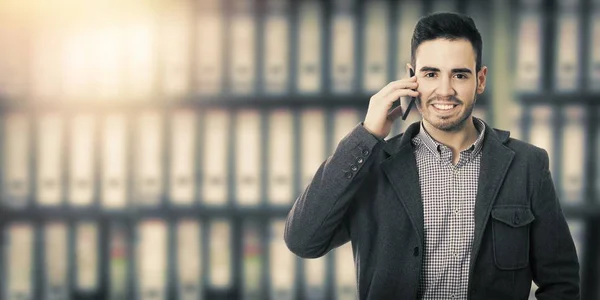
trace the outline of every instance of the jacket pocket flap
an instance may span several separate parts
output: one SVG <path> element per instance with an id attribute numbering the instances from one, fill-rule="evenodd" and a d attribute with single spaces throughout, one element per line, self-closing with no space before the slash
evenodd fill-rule
<path id="1" fill-rule="evenodd" d="M 532 222 L 535 218 L 533 214 L 529 208 L 523 207 L 499 207 L 497 208 L 493 208 L 492 213 L 492 217 L 497 220 L 511 227 L 519 227 L 524 226 Z"/>

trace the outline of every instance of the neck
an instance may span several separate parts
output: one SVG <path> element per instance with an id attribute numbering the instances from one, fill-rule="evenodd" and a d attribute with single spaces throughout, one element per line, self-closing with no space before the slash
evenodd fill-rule
<path id="1" fill-rule="evenodd" d="M 463 150 L 467 149 L 469 147 L 476 141 L 478 134 L 476 127 L 475 127 L 473 118 L 469 117 L 465 122 L 464 126 L 459 129 L 452 131 L 446 131 L 438 129 L 428 122 L 423 119 L 423 125 L 425 129 L 429 134 L 433 138 L 440 143 L 452 149 L 452 152 L 456 154 Z"/>

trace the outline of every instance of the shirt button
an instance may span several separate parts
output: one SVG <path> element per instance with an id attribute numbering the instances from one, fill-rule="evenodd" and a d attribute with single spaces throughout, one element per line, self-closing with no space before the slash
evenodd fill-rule
<path id="1" fill-rule="evenodd" d="M 450 297 L 450 298 L 455 299 L 456 298 L 455 294 L 451 294 Z"/>
<path id="2" fill-rule="evenodd" d="M 454 209 L 453 212 L 454 214 L 458 214 L 459 213 L 459 209 Z"/>

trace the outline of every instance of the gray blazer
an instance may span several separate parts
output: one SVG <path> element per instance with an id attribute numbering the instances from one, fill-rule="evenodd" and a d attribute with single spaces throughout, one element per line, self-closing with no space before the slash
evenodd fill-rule
<path id="1" fill-rule="evenodd" d="M 287 218 L 284 238 L 289 249 L 298 256 L 305 258 L 321 257 L 334 248 L 351 240 L 357 274 L 359 299 L 416 299 L 422 265 L 424 239 L 423 208 L 417 167 L 411 140 L 419 130 L 418 122 L 409 126 L 406 132 L 387 141 L 380 140 L 368 133 L 360 123 L 340 142 L 334 153 L 319 168 L 311 182 L 296 200 Z M 549 158 L 545 150 L 509 137 L 509 132 L 494 129 L 486 124 L 486 134 L 483 147 L 475 210 L 475 229 L 469 273 L 469 299 L 528 299 L 532 279 L 538 284 L 537 299 L 579 299 L 579 265 L 574 244 L 557 198 L 549 169 Z"/>

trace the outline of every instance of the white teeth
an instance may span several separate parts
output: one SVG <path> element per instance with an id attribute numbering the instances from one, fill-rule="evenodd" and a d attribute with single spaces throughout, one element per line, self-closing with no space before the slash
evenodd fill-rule
<path id="1" fill-rule="evenodd" d="M 443 110 L 449 110 L 453 108 L 455 106 L 453 105 L 444 105 L 434 104 L 433 106 L 438 109 Z"/>

